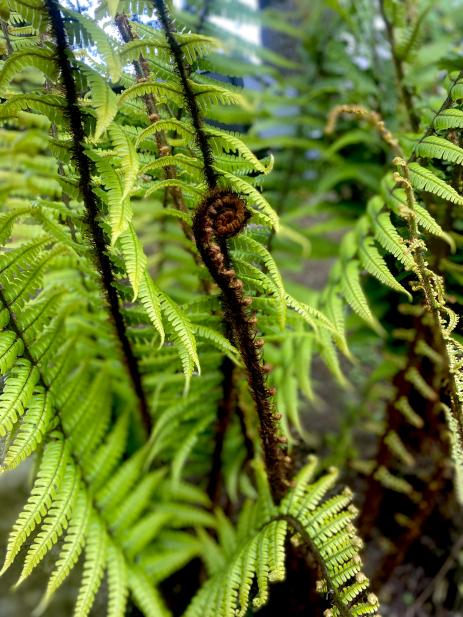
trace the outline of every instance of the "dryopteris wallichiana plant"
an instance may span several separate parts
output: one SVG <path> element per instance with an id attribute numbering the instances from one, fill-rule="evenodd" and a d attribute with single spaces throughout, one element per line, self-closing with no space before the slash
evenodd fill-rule
<path id="1" fill-rule="evenodd" d="M 348 507 L 351 493 L 321 501 L 335 478 L 334 472 L 311 484 L 307 481 L 315 466 L 312 460 L 293 487 L 290 483 L 290 460 L 281 445 L 286 440 L 278 435 L 278 416 L 271 405 L 272 389 L 267 387 L 255 317 L 248 312 L 251 299 L 235 271 L 227 243 L 232 236 L 242 232 L 251 214 L 247 198 L 267 210 L 265 216 L 277 221 L 265 201 L 251 185 L 237 179 L 235 188 L 227 185 L 234 176 L 217 168 L 198 102 L 238 98 L 221 87 L 195 85 L 163 2 L 155 3 L 164 33 L 179 79 L 147 82 L 136 64 L 137 84 L 122 91 L 116 106 L 114 96 L 95 70 L 77 64 L 68 44 L 63 15 L 69 15 L 76 40 L 95 39 L 103 56 L 115 62 L 111 46 L 95 23 L 49 0 L 43 5 L 14 7 L 40 31 L 36 46 L 19 50 L 6 60 L 1 78 L 5 83 L 23 66 L 37 66 L 45 73 L 47 93 L 38 98 L 9 94 L 4 117 L 12 120 L 13 132 L 18 113 L 45 114 L 52 124 L 44 123 L 44 145 L 60 163 L 58 198 L 65 192 L 64 209 L 47 197 L 48 186 L 32 188 L 39 211 L 37 237 L 13 245 L 3 256 L 1 297 L 3 308 L 2 372 L 6 379 L 2 397 L 2 433 L 9 435 L 2 467 L 11 469 L 35 449 L 40 449 L 37 477 L 28 502 L 11 532 L 3 572 L 7 569 L 38 525 L 39 530 L 28 550 L 19 584 L 28 576 L 64 533 L 64 542 L 38 613 L 43 611 L 84 550 L 86 559 L 74 614 L 88 615 L 106 570 L 108 574 L 108 612 L 112 616 L 125 614 L 128 592 L 145 615 L 169 614 L 155 584 L 170 572 L 152 576 L 150 544 L 172 536 L 185 544 L 190 525 L 217 528 L 221 522 L 203 509 L 208 500 L 202 492 L 165 475 L 166 467 L 156 456 L 163 414 L 154 422 L 149 406 L 152 395 L 138 338 L 163 340 L 166 335 L 177 341 L 188 389 L 193 363 L 198 364 L 194 328 L 177 304 L 155 286 L 146 268 L 147 261 L 133 225 L 130 201 L 139 170 L 133 138 L 139 144 L 144 137 L 124 122 L 124 104 L 133 105 L 134 96 L 144 96 L 152 126 L 163 121 L 157 111 L 156 94 L 164 102 L 163 88 L 174 94 L 179 109 L 185 104 L 192 121 L 191 130 L 186 120 L 163 120 L 167 127 L 186 128 L 196 139 L 203 161 L 183 155 L 185 163 L 203 172 L 207 183 L 196 208 L 192 227 L 198 251 L 219 287 L 229 341 L 217 332 L 200 325 L 195 328 L 237 362 L 240 354 L 257 409 L 266 471 L 257 466 L 260 487 L 254 515 L 248 521 L 249 549 L 242 564 L 241 546 L 229 565 L 236 570 L 212 603 L 207 590 L 218 582 L 214 576 L 190 607 L 193 612 L 206 595 L 210 614 L 244 614 L 251 599 L 256 607 L 267 601 L 269 581 L 284 578 L 284 539 L 288 533 L 309 547 L 318 561 L 325 587 L 333 592 L 333 614 L 370 614 L 376 612 L 376 598 L 362 598 L 369 582 L 360 573 L 359 546 L 351 521 L 355 512 Z M 88 108 L 81 107 L 76 79 L 78 66 L 94 97 L 97 122 L 92 144 L 86 132 Z M 132 304 L 139 296 L 152 325 L 141 319 L 141 330 L 133 327 L 141 309 L 125 305 L 125 272 L 133 291 Z M 30 205 L 3 214 L 3 238 L 10 238 L 15 220 L 33 215 Z M 311 323 L 334 329 L 324 315 L 289 298 L 288 302 Z M 141 173 L 150 173 L 156 160 L 171 166 L 182 154 L 167 154 L 164 136 L 156 141 L 162 159 L 147 159 Z M 178 208 L 185 181 L 167 170 L 166 187 L 176 187 L 174 202 Z M 174 569 L 192 557 L 191 547 L 174 552 Z M 121 14 L 115 19 L 130 44 L 130 28 Z M 233 141 L 249 160 L 264 169 L 235 137 Z M 184 208 L 178 210 L 184 233 L 190 222 Z M 272 276 L 275 266 L 263 248 L 259 249 Z M 120 157 L 122 178 L 111 164 L 113 156 Z M 60 158 L 63 145 L 71 142 L 71 157 Z M 151 440 L 130 428 L 135 419 Z M 227 134 L 215 129 L 212 138 L 227 141 Z M 70 267 L 71 275 L 69 289 L 63 287 Z M 133 405 L 140 411 L 139 420 L 131 413 Z M 258 595 L 250 588 L 256 575 Z M 117 121 L 117 105 L 121 110 L 121 126 Z M 51 94 L 59 77 L 58 94 Z"/>
<path id="2" fill-rule="evenodd" d="M 89 616 L 105 578 L 108 616 L 117 617 L 138 609 L 143 615 L 243 616 L 272 603 L 272 584 L 292 578 L 291 555 L 302 558 L 305 580 L 322 595 L 326 617 L 377 615 L 380 607 L 362 570 L 351 490 L 335 491 L 338 470 L 329 466 L 316 478 L 317 458 L 299 459 L 294 435 L 307 436 L 297 410 L 298 389 L 313 397 L 307 371 L 316 348 L 339 381 L 346 381 L 334 345 L 349 358 L 344 316 L 346 304 L 381 337 L 385 333 L 360 282 L 363 269 L 393 291 L 410 299 L 422 291 L 435 338 L 421 352 L 441 363 L 439 374 L 454 452 L 460 495 L 462 455 L 461 349 L 454 331 L 457 319 L 446 301 L 443 283 L 428 265 L 419 226 L 452 244 L 453 240 L 417 199 L 423 191 L 455 204 L 463 203 L 460 193 L 421 161 L 431 157 L 457 166 L 463 162 L 463 149 L 434 132 L 463 126 L 452 96 L 461 84 L 459 74 L 446 101 L 409 157 L 378 115 L 354 105 L 334 108 L 331 125 L 341 113 L 354 113 L 372 122 L 395 157 L 398 173 L 386 175 L 363 213 L 344 236 L 328 283 L 322 292 L 298 301 L 287 289 L 271 249 L 284 238 L 307 250 L 307 237 L 278 216 L 298 192 L 284 194 L 308 163 L 298 152 L 319 145 L 299 128 L 289 143 L 292 150 L 275 202 L 277 213 L 266 198 L 282 169 L 273 169 L 273 156 L 257 157 L 239 134 L 223 128 L 224 106 L 244 122 L 257 112 L 238 89 L 215 78 L 236 62 L 221 41 L 207 35 L 214 3 L 200 4 L 195 33 L 176 30 L 170 9 L 163 0 L 100 2 L 94 19 L 52 0 L 11 0 L 0 15 L 5 47 L 0 76 L 0 172 L 5 200 L 0 216 L 0 339 L 2 470 L 13 470 L 32 453 L 37 460 L 31 493 L 9 536 L 2 574 L 20 557 L 24 557 L 19 586 L 56 546 L 59 553 L 35 615 L 41 615 L 83 554 L 83 572 L 75 606 L 75 617 Z M 199 557 L 205 568 L 180 611 L 173 610 L 166 585 Z M 409 490 L 406 481 L 377 465 L 374 478 L 400 492 Z M 293 68 L 295 64 L 264 48 L 255 51 L 277 67 Z M 407 459 L 407 446 L 392 431 L 383 442 Z M 430 390 L 418 369 L 407 365 L 410 380 L 428 396 Z M 265 21 L 300 39 L 297 28 L 268 14 Z M 101 20 L 114 26 L 120 39 L 102 30 Z M 407 222 L 407 240 L 392 215 Z M 406 398 L 404 411 L 416 423 L 416 415 Z M 260 152 L 266 139 L 250 132 Z M 260 65 L 259 72 L 278 75 L 276 68 Z M 416 110 L 409 110 L 413 130 L 418 129 Z M 417 280 L 407 284 L 401 266 Z M 146 13 L 151 21 L 128 19 Z M 319 184 L 330 191 L 330 178 Z"/>

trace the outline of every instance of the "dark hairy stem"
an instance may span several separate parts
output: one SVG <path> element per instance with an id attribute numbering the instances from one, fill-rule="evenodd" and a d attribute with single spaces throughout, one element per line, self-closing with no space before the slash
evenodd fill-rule
<path id="1" fill-rule="evenodd" d="M 204 164 L 204 172 L 209 188 L 214 189 L 217 183 L 217 175 L 214 169 L 212 152 L 204 130 L 201 115 L 188 75 L 187 69 L 183 60 L 183 53 L 180 46 L 175 37 L 171 19 L 163 0 L 153 0 L 160 21 L 172 54 L 176 66 L 176 70 L 180 78 L 187 106 L 190 113 L 195 131 L 197 142 L 203 158 Z"/>
<path id="2" fill-rule="evenodd" d="M 64 23 L 57 0 L 46 0 L 45 4 L 47 8 L 56 42 L 56 59 L 61 72 L 62 84 L 66 95 L 67 113 L 73 138 L 73 157 L 79 174 L 80 188 L 86 210 L 85 223 L 93 245 L 96 264 L 100 273 L 101 283 L 109 308 L 114 327 L 122 350 L 124 360 L 138 403 L 142 423 L 147 434 L 151 432 L 152 424 L 147 400 L 142 386 L 142 382 L 137 360 L 133 352 L 126 330 L 119 304 L 111 262 L 107 250 L 107 242 L 102 228 L 98 222 L 99 210 L 98 199 L 92 187 L 91 164 L 84 150 L 84 141 L 85 137 L 82 119 L 82 115 L 78 102 L 76 87 L 73 76 L 73 69 L 69 57 L 69 51 Z"/>

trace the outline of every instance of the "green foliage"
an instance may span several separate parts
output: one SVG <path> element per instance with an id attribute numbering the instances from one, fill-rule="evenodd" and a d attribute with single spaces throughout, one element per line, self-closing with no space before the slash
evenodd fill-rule
<path id="1" fill-rule="evenodd" d="M 0 122 L 0 378 L 1 472 L 11 472 L 32 455 L 35 462 L 30 493 L 9 534 L 1 575 L 20 560 L 19 586 L 46 560 L 54 560 L 36 615 L 42 614 L 74 568 L 82 569 L 73 615 L 87 617 L 103 588 L 109 617 L 123 617 L 134 603 L 145 616 L 170 615 L 169 576 L 185 577 L 185 568 L 203 562 L 194 593 L 185 598 L 185 617 L 250 615 L 272 601 L 273 583 L 285 584 L 288 560 L 299 557 L 308 585 L 321 594 L 325 617 L 376 615 L 380 605 L 363 573 L 351 489 L 337 490 L 335 461 L 360 493 L 357 472 L 366 473 L 366 496 L 359 512 L 363 530 L 368 529 L 369 509 L 393 492 L 416 504 L 436 478 L 412 475 L 424 460 L 415 435 L 434 438 L 441 461 L 452 455 L 459 501 L 463 493 L 463 355 L 457 321 L 463 304 L 460 226 L 462 146 L 462 75 L 450 74 L 447 97 L 443 96 L 437 56 L 452 72 L 460 62 L 448 55 L 458 25 L 449 9 L 419 3 L 380 2 L 384 29 L 374 28 L 375 3 L 295 2 L 291 11 L 255 11 L 240 2 L 190 1 L 188 10 L 162 20 L 171 3 L 124 0 L 98 3 L 94 17 L 50 0 L 12 1 L 1 9 Z M 236 236 L 209 242 L 228 278 L 228 290 L 204 257 L 195 222 L 207 196 L 225 193 L 244 200 L 250 218 Z M 244 18 L 287 42 L 280 51 L 248 42 L 219 26 L 216 17 L 226 17 L 236 25 Z M 338 434 L 316 428 L 326 391 L 344 388 L 338 402 L 328 404 Z M 283 494 L 276 494 L 268 443 L 276 442 Z M 317 448 L 328 455 L 316 480 L 314 456 L 301 468 L 302 455 Z M 243 308 L 244 325 L 237 329 L 229 296 Z M 271 424 L 259 416 L 259 396 L 267 401 Z M 66 50 L 59 38 L 59 21 L 65 25 Z M 258 360 L 250 369 L 248 341 Z M 376 51 L 387 45 L 394 62 Z"/>

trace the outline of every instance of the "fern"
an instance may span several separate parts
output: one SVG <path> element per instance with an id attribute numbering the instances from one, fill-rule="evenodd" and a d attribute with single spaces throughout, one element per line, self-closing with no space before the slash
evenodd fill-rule
<path id="1" fill-rule="evenodd" d="M 74 569 L 79 570 L 74 616 L 90 616 L 101 593 L 111 617 L 138 610 L 145 615 L 248 615 L 279 598 L 273 583 L 293 586 L 293 569 L 320 593 L 326 616 L 376 615 L 380 609 L 362 569 L 351 490 L 337 492 L 335 462 L 359 490 L 360 528 L 367 539 L 385 532 L 398 560 L 414 533 L 394 531 L 405 516 L 394 508 L 407 502 L 408 531 L 426 524 L 425 504 L 439 502 L 447 457 L 445 430 L 449 431 L 458 493 L 461 499 L 462 354 L 458 326 L 461 297 L 460 233 L 455 206 L 461 203 L 461 74 L 449 84 L 449 95 L 438 108 L 438 64 L 425 61 L 441 36 L 446 47 L 458 24 L 449 8 L 424 7 L 416 13 L 396 3 L 381 3 L 379 17 L 372 3 L 293 4 L 291 11 L 255 10 L 241 2 L 192 0 L 184 12 L 160 0 L 110 0 L 97 3 L 94 17 L 51 0 L 14 0 L 0 10 L 0 171 L 2 203 L 0 215 L 0 427 L 2 472 L 11 472 L 32 455 L 35 462 L 29 495 L 8 537 L 2 574 L 19 560 L 19 586 L 46 563 L 48 581 L 35 615 L 46 613 L 50 602 Z M 244 41 L 239 30 L 244 17 L 283 39 L 280 50 Z M 327 454 L 317 480 L 314 456 L 301 468 L 302 453 L 318 449 Z M 372 552 L 382 556 L 377 569 L 389 573 L 384 547 L 372 543 Z M 236 30 L 227 34 L 219 17 L 231 20 Z M 365 99 L 385 117 L 362 108 Z M 459 65 L 450 55 L 441 66 Z M 422 443 L 431 454 L 424 466 Z M 330 137 L 338 121 L 342 135 Z M 445 512 L 453 511 L 448 490 Z M 390 153 L 397 171 L 388 171 Z"/>
<path id="2" fill-rule="evenodd" d="M 238 534 L 222 548 L 225 554 L 221 561 L 227 565 L 218 567 L 188 608 L 185 616 L 192 617 L 200 614 L 245 615 L 251 606 L 257 609 L 269 601 L 269 582 L 281 582 L 285 576 L 285 537 L 289 535 L 293 540 L 308 546 L 323 568 L 323 577 L 319 582 L 319 591 L 332 590 L 334 600 L 331 615 L 366 615 L 374 613 L 378 607 L 377 600 L 371 593 L 366 601 L 361 597 L 367 587 L 367 580 L 360 570 L 358 550 L 362 543 L 352 534 L 349 524 L 356 510 L 349 506 L 351 495 L 350 490 L 324 501 L 324 496 L 335 480 L 336 475 L 333 471 L 310 484 L 315 465 L 313 459 L 299 473 L 294 486 L 279 507 L 272 504 L 268 489 L 261 486 L 261 491 L 257 504 L 245 508 L 238 527 Z M 209 540 L 203 550 L 210 552 Z M 257 473 L 263 473 L 258 467 Z"/>

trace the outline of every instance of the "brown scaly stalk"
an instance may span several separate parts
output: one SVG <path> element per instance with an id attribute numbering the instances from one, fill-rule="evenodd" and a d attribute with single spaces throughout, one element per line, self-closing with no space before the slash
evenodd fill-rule
<path id="1" fill-rule="evenodd" d="M 107 244 L 104 232 L 98 221 L 100 212 L 100 204 L 92 186 L 91 169 L 91 163 L 84 150 L 85 133 L 83 127 L 82 115 L 78 102 L 76 87 L 73 76 L 73 68 L 71 64 L 66 33 L 59 6 L 56 0 L 46 0 L 45 4 L 50 20 L 56 44 L 56 60 L 60 69 L 62 84 L 66 97 L 67 114 L 73 139 L 73 157 L 79 176 L 79 183 L 86 211 L 85 224 L 88 235 L 92 243 L 95 261 L 100 275 L 101 285 L 107 302 L 126 368 L 134 391 L 137 398 L 140 417 L 145 431 L 149 436 L 152 426 L 152 422 L 146 397 L 143 389 L 141 375 L 136 357 L 130 343 L 120 308 L 118 295 L 115 286 L 115 279 L 110 258 L 107 251 Z"/>
<path id="2" fill-rule="evenodd" d="M 239 350 L 247 372 L 249 386 L 255 403 L 259 420 L 264 459 L 274 500 L 279 503 L 289 486 L 288 479 L 291 461 L 281 445 L 287 440 L 279 436 L 278 423 L 280 417 L 274 410 L 272 402 L 274 391 L 266 386 L 266 373 L 262 358 L 263 339 L 257 338 L 256 318 L 248 313 L 252 300 L 243 294 L 243 284 L 231 266 L 227 243 L 228 239 L 242 231 L 251 216 L 242 198 L 230 190 L 218 188 L 218 175 L 213 164 L 213 157 L 203 125 L 202 118 L 190 83 L 181 48 L 175 37 L 171 20 L 163 0 L 153 0 L 162 27 L 171 51 L 183 90 L 186 104 L 191 116 L 198 146 L 202 155 L 205 175 L 209 190 L 205 198 L 196 211 L 193 223 L 193 230 L 198 250 L 213 279 L 221 290 L 225 317 L 234 342 Z"/>
<path id="3" fill-rule="evenodd" d="M 288 459 L 280 445 L 285 442 L 283 438 L 278 436 L 278 425 L 279 415 L 274 412 L 271 400 L 275 390 L 266 386 L 266 376 L 261 354 L 263 340 L 257 338 L 256 319 L 248 314 L 248 308 L 252 300 L 244 295 L 242 282 L 230 266 L 226 241 L 243 229 L 250 216 L 243 199 L 227 190 L 216 189 L 210 193 L 198 208 L 194 218 L 193 228 L 199 252 L 210 273 L 221 290 L 226 319 L 232 328 L 233 338 L 239 350 L 246 368 L 250 387 L 256 406 L 260 422 L 260 433 L 269 481 L 275 500 L 280 501 L 288 488 Z"/>

